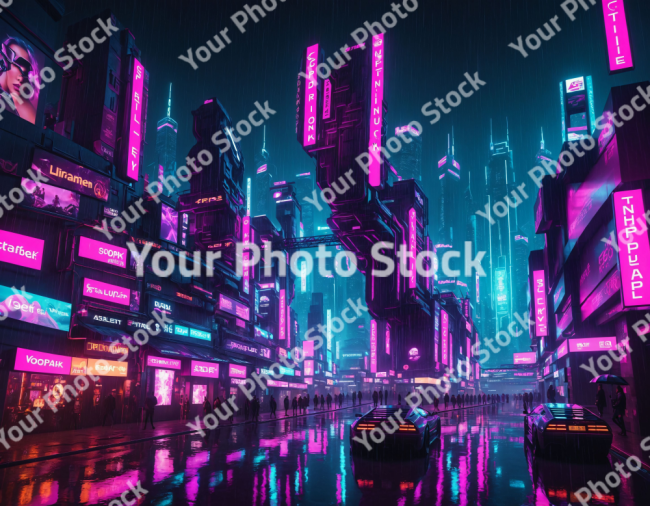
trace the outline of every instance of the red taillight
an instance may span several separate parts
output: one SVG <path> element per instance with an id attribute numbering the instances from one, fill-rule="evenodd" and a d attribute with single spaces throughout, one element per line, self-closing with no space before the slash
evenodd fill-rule
<path id="1" fill-rule="evenodd" d="M 365 423 L 359 423 L 356 427 L 357 430 L 371 430 L 375 428 L 376 426 L 375 424 Z"/>
<path id="2" fill-rule="evenodd" d="M 417 431 L 416 427 L 412 424 L 401 424 L 399 427 L 398 432 L 415 432 Z"/>
<path id="3" fill-rule="evenodd" d="M 588 425 L 586 429 L 590 432 L 603 432 L 605 433 L 609 432 L 609 428 L 605 425 Z"/>
<path id="4" fill-rule="evenodd" d="M 566 425 L 558 424 L 549 424 L 547 428 L 548 431 L 567 431 L 567 427 Z"/>

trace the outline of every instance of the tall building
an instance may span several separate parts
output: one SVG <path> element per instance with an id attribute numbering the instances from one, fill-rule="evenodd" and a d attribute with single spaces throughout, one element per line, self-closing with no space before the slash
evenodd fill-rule
<path id="1" fill-rule="evenodd" d="M 422 148 L 422 141 L 421 132 L 418 132 L 414 127 L 407 125 L 408 126 L 397 127 L 395 131 L 395 135 L 400 135 L 402 145 L 401 149 L 392 159 L 396 173 L 399 174 L 398 178 L 405 179 L 414 179 L 421 182 Z"/>
<path id="2" fill-rule="evenodd" d="M 464 213 L 459 212 L 463 207 L 463 196 L 461 188 L 461 172 L 460 165 L 455 159 L 455 152 L 453 134 L 453 129 L 451 136 L 448 136 L 448 147 L 446 155 L 438 161 L 439 179 L 441 187 L 439 205 L 439 215 L 437 240 L 439 244 L 450 244 L 459 243 L 463 240 Z"/>
<path id="3" fill-rule="evenodd" d="M 303 200 L 306 197 L 312 198 L 312 193 L 314 189 L 314 177 L 311 171 L 296 175 L 295 187 L 297 199 L 301 204 L 302 210 L 302 214 L 301 233 L 303 237 L 310 237 L 315 235 L 314 226 L 314 205 Z"/>
<path id="4" fill-rule="evenodd" d="M 269 190 L 273 184 L 273 175 L 275 168 L 270 162 L 270 155 L 266 148 L 266 125 L 264 129 L 263 145 L 261 151 L 255 155 L 255 161 L 256 173 L 254 181 L 254 201 L 252 207 L 252 212 L 254 216 L 265 215 L 275 224 L 275 203 Z"/>
<path id="5" fill-rule="evenodd" d="M 177 152 L 177 145 L 178 125 L 176 121 L 171 118 L 171 102 L 172 84 L 170 83 L 168 100 L 167 105 L 167 115 L 158 121 L 157 125 L 156 148 L 156 152 L 158 160 L 158 173 L 149 175 L 159 179 L 165 178 L 175 174 L 177 166 L 176 156 Z M 187 188 L 180 187 L 178 191 L 182 191 Z M 184 184 L 189 188 L 188 184 Z"/>

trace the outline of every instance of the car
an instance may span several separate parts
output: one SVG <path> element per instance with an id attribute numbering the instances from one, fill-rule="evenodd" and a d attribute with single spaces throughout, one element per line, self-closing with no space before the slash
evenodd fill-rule
<path id="1" fill-rule="evenodd" d="M 538 406 L 524 418 L 524 429 L 526 441 L 531 445 L 536 455 L 546 455 L 555 448 L 560 451 L 571 451 L 575 453 L 590 454 L 596 457 L 602 457 L 607 455 L 611 447 L 613 437 L 611 429 L 605 421 L 577 404 L 547 403 Z"/>
<path id="2" fill-rule="evenodd" d="M 353 439 L 356 437 L 364 440 L 364 432 L 369 432 L 365 437 L 372 449 L 378 448 L 382 449 L 401 450 L 424 454 L 428 452 L 430 444 L 441 436 L 441 420 L 439 416 L 420 408 L 412 408 L 399 405 L 383 405 L 372 409 L 364 414 L 356 414 L 356 418 L 350 429 L 350 448 L 353 453 L 367 450 L 366 445 Z M 370 432 L 379 427 L 385 437 L 378 444 L 373 440 Z M 381 439 L 380 435 L 376 432 L 375 439 Z M 390 430 L 394 430 L 392 434 L 388 434 Z"/>

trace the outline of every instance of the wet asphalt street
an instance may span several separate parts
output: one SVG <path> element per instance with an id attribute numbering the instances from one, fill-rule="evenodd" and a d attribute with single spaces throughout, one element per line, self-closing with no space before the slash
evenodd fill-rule
<path id="1" fill-rule="evenodd" d="M 205 504 L 294 506 L 299 505 L 446 505 L 497 506 L 570 504 L 571 493 L 586 485 L 587 481 L 603 480 L 617 460 L 589 463 L 565 463 L 533 458 L 524 443 L 521 409 L 489 406 L 448 413 L 443 416 L 442 440 L 433 444 L 429 456 L 410 460 L 399 459 L 379 460 L 349 455 L 348 434 L 355 410 L 323 414 L 292 420 L 218 428 L 206 440 L 198 435 L 174 437 L 98 451 L 0 470 L 0 505 L 12 505 L 121 504 L 120 496 L 139 480 L 146 493 L 136 504 L 169 505 Z M 647 473 L 642 470 L 621 481 L 621 485 L 593 504 L 650 505 L 650 480 Z M 133 493 L 125 495 L 127 505 L 133 498 Z"/>

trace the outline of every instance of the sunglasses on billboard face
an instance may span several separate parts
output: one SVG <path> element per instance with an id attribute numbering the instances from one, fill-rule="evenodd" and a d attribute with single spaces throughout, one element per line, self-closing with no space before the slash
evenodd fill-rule
<path id="1" fill-rule="evenodd" d="M 22 76 L 26 79 L 28 78 L 29 74 L 32 70 L 32 66 L 27 60 L 22 57 L 18 56 L 10 47 L 3 46 L 4 51 L 1 56 L 4 58 L 4 65 L 2 65 L 2 70 L 5 71 L 9 70 L 11 64 L 15 65 L 19 70 Z"/>

